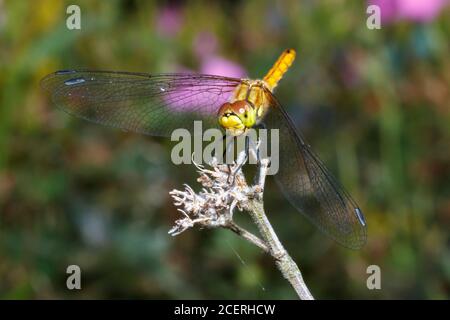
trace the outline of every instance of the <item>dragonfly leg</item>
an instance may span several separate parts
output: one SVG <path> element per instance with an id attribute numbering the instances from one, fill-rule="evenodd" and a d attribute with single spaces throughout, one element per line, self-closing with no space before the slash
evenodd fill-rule
<path id="1" fill-rule="evenodd" d="M 228 183 L 230 184 L 234 184 L 235 180 L 235 173 L 233 172 L 232 165 L 225 161 L 227 165 L 229 174 L 228 179 Z M 226 159 L 226 154 L 230 147 L 230 146 L 234 148 L 234 143 L 235 137 L 232 137 L 231 141 L 226 144 L 226 147 L 224 151 L 224 159 Z"/>
<path id="2" fill-rule="evenodd" d="M 256 158 L 256 165 L 259 166 L 261 162 L 260 159 L 260 153 L 259 148 L 260 140 L 258 139 L 255 144 L 255 142 L 253 139 L 249 138 L 248 137 L 248 141 L 246 141 L 247 146 L 246 144 L 247 155 L 249 159 L 252 151 L 252 155 Z"/>
<path id="3" fill-rule="evenodd" d="M 229 165 L 230 173 L 229 179 L 230 178 L 232 178 L 231 182 L 230 180 L 227 182 L 234 184 L 236 175 L 242 168 L 244 164 L 248 161 L 249 157 L 249 153 L 250 141 L 249 137 L 246 134 L 245 138 L 245 141 L 244 158 L 240 160 L 238 155 L 237 161 L 237 165 L 233 170 Z"/>
<path id="4" fill-rule="evenodd" d="M 234 141 L 234 136 L 229 142 L 225 141 L 227 140 L 227 134 L 225 133 L 222 138 L 223 139 L 221 140 L 226 142 L 225 148 L 222 154 L 222 163 L 226 164 L 228 169 L 229 174 L 229 178 L 232 172 L 232 165 L 227 163 L 227 152 Z M 231 182 L 229 181 L 228 181 L 229 183 Z"/>
<path id="5" fill-rule="evenodd" d="M 226 157 L 226 152 L 228 144 L 227 144 L 225 149 L 224 150 L 222 154 L 222 156 L 221 160 L 222 160 L 221 162 L 219 158 L 218 160 L 218 155 L 216 151 L 218 150 L 214 149 L 214 155 L 213 153 L 214 158 L 216 158 L 219 164 L 220 162 L 220 164 L 224 163 L 225 155 Z M 226 141 L 226 137 L 227 137 L 226 133 L 222 136 L 221 143 L 222 141 L 222 147 L 223 145 L 223 141 Z"/>
<path id="6" fill-rule="evenodd" d="M 218 157 L 218 154 L 215 152 L 218 150 L 214 149 L 214 154 L 213 156 L 217 159 L 219 164 L 226 164 L 226 161 L 227 151 L 231 144 L 233 143 L 234 137 L 233 138 L 230 142 L 227 142 L 227 135 L 225 132 L 221 140 L 223 145 L 224 140 L 226 142 L 225 147 L 222 153 L 222 158 L 220 159 L 216 158 Z M 227 164 L 229 170 L 231 173 L 230 165 Z M 222 161 L 219 161 L 220 160 Z"/>
<path id="7" fill-rule="evenodd" d="M 261 165 L 261 156 L 259 143 L 260 145 L 261 141 L 259 138 L 257 142 L 256 141 L 256 146 L 254 143 L 254 148 L 256 156 L 257 163 L 256 163 L 258 167 Z M 258 129 L 267 129 L 266 125 L 263 123 L 259 123 L 257 126 Z"/>

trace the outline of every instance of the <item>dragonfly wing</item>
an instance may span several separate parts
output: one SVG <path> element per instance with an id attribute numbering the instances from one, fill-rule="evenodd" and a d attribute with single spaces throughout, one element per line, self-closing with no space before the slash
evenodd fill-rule
<path id="1" fill-rule="evenodd" d="M 272 101 L 272 106 L 264 121 L 268 129 L 279 129 L 280 142 L 279 147 L 279 170 L 275 177 L 278 185 L 293 206 L 307 217 L 312 223 L 339 243 L 348 248 L 357 249 L 362 247 L 366 241 L 366 223 L 362 212 L 352 198 L 336 180 L 318 157 L 305 142 L 301 135 L 296 129 L 288 114 L 273 96 L 268 93 Z"/>
<path id="2" fill-rule="evenodd" d="M 151 135 L 169 136 L 174 129 L 185 128 L 193 132 L 193 120 L 203 120 L 203 129 L 217 126 L 217 112 L 221 105 L 227 101 L 240 81 L 239 79 L 216 76 L 191 74 L 165 74 L 153 75 L 142 73 L 114 72 L 104 71 L 85 71 L 67 70 L 53 73 L 45 77 L 41 83 L 42 87 L 50 92 L 52 101 L 59 107 L 69 113 L 97 123 Z"/>

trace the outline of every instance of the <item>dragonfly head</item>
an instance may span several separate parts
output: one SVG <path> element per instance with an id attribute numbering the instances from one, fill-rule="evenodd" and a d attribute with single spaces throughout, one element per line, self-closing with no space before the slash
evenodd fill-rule
<path id="1" fill-rule="evenodd" d="M 245 132 L 245 130 L 254 126 L 256 122 L 256 114 L 254 109 L 249 102 L 243 100 L 239 100 L 232 103 L 228 103 L 223 104 L 219 110 L 218 114 L 219 118 L 219 123 L 225 130 L 229 130 L 232 134 L 236 136 L 240 135 Z"/>

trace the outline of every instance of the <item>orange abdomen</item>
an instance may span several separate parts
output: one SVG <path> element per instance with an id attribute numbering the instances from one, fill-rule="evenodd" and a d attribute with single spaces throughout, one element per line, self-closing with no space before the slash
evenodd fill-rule
<path id="1" fill-rule="evenodd" d="M 295 59 L 296 53 L 294 49 L 286 49 L 281 55 L 263 79 L 266 83 L 268 87 L 271 91 L 276 87 L 278 83 L 289 68 L 292 64 Z"/>

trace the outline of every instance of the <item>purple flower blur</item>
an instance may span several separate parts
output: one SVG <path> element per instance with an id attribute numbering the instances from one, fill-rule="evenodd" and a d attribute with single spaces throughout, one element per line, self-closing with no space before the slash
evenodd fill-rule
<path id="1" fill-rule="evenodd" d="M 179 8 L 172 6 L 168 6 L 163 8 L 159 14 L 157 20 L 156 25 L 156 29 L 158 33 L 165 36 L 172 37 L 176 35 L 180 30 L 183 23 L 183 18 L 182 13 Z"/>
<path id="2" fill-rule="evenodd" d="M 246 77 L 246 71 L 238 64 L 216 54 L 218 44 L 218 40 L 213 34 L 204 32 L 198 35 L 195 40 L 193 49 L 200 63 L 200 73 L 204 74 L 238 78 Z M 192 95 L 191 88 L 185 89 L 181 88 L 177 91 L 172 92 L 166 96 L 166 101 L 169 101 L 167 106 L 175 112 L 190 112 L 204 106 L 205 114 L 211 110 L 211 103 L 218 106 L 228 101 L 231 94 L 229 90 L 219 96 L 215 93 L 217 90 L 217 86 L 222 82 L 218 81 L 216 83 L 212 82 L 204 85 L 197 85 L 195 89 L 202 92 L 198 95 Z M 187 71 L 183 67 L 182 71 Z"/>
<path id="3" fill-rule="evenodd" d="M 227 59 L 222 57 L 216 53 L 218 49 L 218 41 L 214 34 L 207 32 L 203 32 L 198 35 L 195 40 L 193 49 L 198 58 L 201 63 L 200 72 L 206 74 L 219 75 L 223 76 L 241 78 L 246 76 L 246 72 L 241 66 Z"/>
<path id="4" fill-rule="evenodd" d="M 379 7 L 381 12 L 381 20 L 382 24 L 390 23 L 392 21 L 396 18 L 396 9 L 397 7 L 396 0 L 368 0 L 368 5 L 375 5 Z"/>
<path id="5" fill-rule="evenodd" d="M 245 77 L 246 73 L 244 69 L 239 65 L 231 61 L 219 56 L 212 56 L 204 59 L 201 66 L 200 72 L 206 74 L 218 75 L 230 77 L 241 78 Z"/>
<path id="6" fill-rule="evenodd" d="M 230 97 L 230 93 L 229 91 L 219 96 L 215 93 L 217 90 L 217 86 L 222 82 L 218 81 L 216 83 L 212 82 L 203 86 L 198 84 L 194 90 L 202 91 L 200 95 L 192 95 L 192 88 L 184 89 L 180 89 L 167 95 L 167 101 L 171 101 L 168 105 L 170 109 L 174 110 L 176 112 L 190 112 L 197 109 L 199 107 L 205 106 L 205 112 L 208 112 L 212 101 L 219 106 L 224 103 L 227 102 Z M 245 77 L 246 73 L 242 67 L 235 63 L 219 56 L 205 56 L 202 60 L 200 69 L 200 73 L 205 74 L 239 78 Z"/>
<path id="7" fill-rule="evenodd" d="M 449 0 L 368 0 L 368 5 L 376 5 L 380 7 L 381 13 L 381 19 L 382 23 L 391 23 L 400 20 L 405 20 L 424 23 L 434 20 L 449 2 Z"/>
<path id="8" fill-rule="evenodd" d="M 203 59 L 215 54 L 217 52 L 218 48 L 218 41 L 217 37 L 213 34 L 209 32 L 200 32 L 195 38 L 193 44 L 193 50 L 198 59 Z"/>

